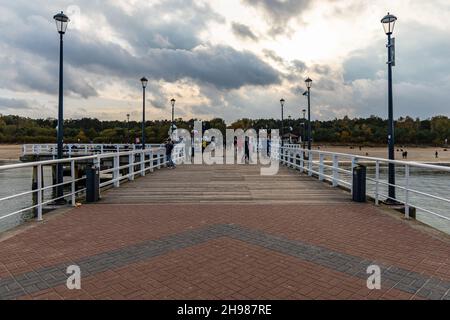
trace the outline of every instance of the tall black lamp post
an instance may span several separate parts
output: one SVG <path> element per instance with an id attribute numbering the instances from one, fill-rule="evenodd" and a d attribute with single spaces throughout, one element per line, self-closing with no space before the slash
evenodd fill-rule
<path id="1" fill-rule="evenodd" d="M 144 77 L 141 80 L 143 91 L 143 111 L 142 130 L 142 149 L 144 150 L 146 146 L 146 142 L 145 125 L 146 121 L 145 116 L 145 99 L 146 101 L 145 94 L 145 90 L 147 86 L 148 82 L 148 79 Z"/>
<path id="2" fill-rule="evenodd" d="M 312 80 L 308 77 L 305 81 L 307 89 L 307 90 L 304 94 L 306 97 L 307 95 L 308 103 L 308 150 L 311 150 L 312 144 L 312 137 L 311 118 L 311 89 L 313 80 Z"/>
<path id="3" fill-rule="evenodd" d="M 393 112 L 393 100 L 392 67 L 395 66 L 395 39 L 392 38 L 394 27 L 397 20 L 397 17 L 388 13 L 381 21 L 383 25 L 385 33 L 388 37 L 388 42 L 387 46 L 388 50 L 388 116 L 388 146 L 389 160 L 395 160 L 395 152 L 394 148 L 395 142 L 395 138 Z M 391 202 L 395 203 L 396 196 L 395 183 L 395 164 L 390 162 L 389 167 L 388 177 L 389 187 L 389 198 L 387 202 Z"/>
<path id="4" fill-rule="evenodd" d="M 303 149 L 305 149 L 306 145 L 305 146 L 306 140 L 306 126 L 305 128 L 306 124 L 306 109 L 303 109 L 302 111 L 303 117 L 302 128 L 303 126 L 302 135 L 303 145 Z"/>
<path id="5" fill-rule="evenodd" d="M 283 99 L 280 100 L 281 108 L 281 145 L 284 146 L 284 110 L 285 100 Z"/>
<path id="6" fill-rule="evenodd" d="M 170 131 L 172 136 L 174 129 L 174 109 L 176 101 L 177 100 L 173 99 L 171 100 L 172 112 L 171 125 L 171 129 Z"/>
<path id="7" fill-rule="evenodd" d="M 62 160 L 63 156 L 64 117 L 63 108 L 63 37 L 67 29 L 68 24 L 70 20 L 62 11 L 53 17 L 56 23 L 57 30 L 60 36 L 60 55 L 59 78 L 59 92 L 58 115 L 57 145 L 57 158 Z M 59 202 L 61 202 L 63 195 L 63 185 L 61 185 L 63 182 L 63 167 L 62 163 L 58 163 L 57 168 L 57 197 Z"/>

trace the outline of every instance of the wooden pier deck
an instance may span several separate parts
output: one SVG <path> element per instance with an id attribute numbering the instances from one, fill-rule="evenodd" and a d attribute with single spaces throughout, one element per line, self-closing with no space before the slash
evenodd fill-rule
<path id="1" fill-rule="evenodd" d="M 273 204 L 277 203 L 282 204 L 290 203 L 294 204 L 349 203 L 350 199 L 348 193 L 328 186 L 305 175 L 294 174 L 293 171 L 283 166 L 275 176 L 261 176 L 259 166 L 241 165 L 214 165 L 210 166 L 204 165 L 179 166 L 176 170 L 163 170 L 149 179 L 139 179 L 134 182 L 113 190 L 106 192 L 102 198 L 102 203 L 109 204 L 134 204 L 171 203 L 220 203 Z"/>
<path id="2" fill-rule="evenodd" d="M 174 170 L 162 169 L 117 188 L 103 192 L 101 202 L 52 214 L 44 222 L 26 225 L 0 238 L 0 299 L 450 299 L 450 241 L 448 237 L 418 226 L 416 222 L 406 221 L 371 204 L 357 204 L 350 202 L 350 194 L 286 168 L 281 168 L 277 176 L 262 177 L 257 166 L 181 166 Z M 66 269 L 72 264 L 81 268 L 81 290 L 68 290 Z M 380 291 L 367 288 L 367 267 L 378 265 L 382 271 Z"/>

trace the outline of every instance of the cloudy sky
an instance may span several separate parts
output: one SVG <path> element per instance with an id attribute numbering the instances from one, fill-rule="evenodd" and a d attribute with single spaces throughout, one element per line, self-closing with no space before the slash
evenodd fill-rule
<path id="1" fill-rule="evenodd" d="M 303 96 L 304 80 L 309 75 L 313 80 L 313 119 L 377 115 L 386 118 L 386 38 L 379 20 L 389 11 L 399 17 L 395 32 L 397 47 L 397 65 L 394 70 L 395 88 L 395 117 L 410 115 L 424 118 L 439 114 L 450 116 L 450 1 L 446 0 L 138 0 L 76 0 L 70 1 L 50 0 L 0 0 L 0 113 L 22 115 L 36 118 L 57 116 L 58 63 L 58 36 L 52 16 L 62 10 L 72 18 L 65 36 L 65 118 L 93 117 L 124 120 L 129 112 L 133 120 L 141 119 L 141 88 L 139 79 L 143 76 L 149 77 L 147 119 L 164 119 L 170 117 L 170 99 L 177 99 L 176 117 L 204 119 L 223 116 L 228 122 L 245 117 L 280 117 L 280 98 L 287 100 L 285 114 L 298 117 L 306 102 Z"/>

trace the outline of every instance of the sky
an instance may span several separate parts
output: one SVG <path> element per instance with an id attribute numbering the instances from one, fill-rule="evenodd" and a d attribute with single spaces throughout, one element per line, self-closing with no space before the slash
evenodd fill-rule
<path id="1" fill-rule="evenodd" d="M 386 38 L 380 20 L 388 11 L 399 17 L 393 34 L 396 39 L 396 66 L 394 70 L 394 117 L 407 116 L 426 118 L 438 115 L 450 116 L 450 0 L 136 0 L 51 0 L 0 0 L 0 114 L 14 114 L 35 118 L 57 117 L 58 98 L 59 38 L 52 16 L 63 10 L 71 20 L 64 38 L 64 118 L 95 117 L 104 120 L 125 120 L 128 112 L 135 121 L 142 119 L 142 89 L 139 79 L 144 76 L 148 78 L 146 119 L 150 120 L 167 119 L 171 116 L 170 99 L 176 99 L 175 117 L 205 119 L 221 117 L 229 123 L 242 118 L 281 118 L 280 98 L 286 99 L 285 115 L 298 119 L 307 102 L 303 95 L 306 77 L 313 78 L 311 119 L 325 120 L 345 117 L 387 116 L 387 59 Z"/>

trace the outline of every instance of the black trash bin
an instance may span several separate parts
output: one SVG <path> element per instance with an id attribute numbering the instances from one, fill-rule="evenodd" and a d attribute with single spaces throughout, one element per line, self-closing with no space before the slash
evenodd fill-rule
<path id="1" fill-rule="evenodd" d="M 88 166 L 86 169 L 86 202 L 90 203 L 99 201 L 99 189 L 100 185 L 99 168 L 98 168 L 94 166 Z"/>
<path id="2" fill-rule="evenodd" d="M 353 201 L 356 202 L 366 202 L 366 167 L 361 165 L 357 165 L 353 170 Z"/>

